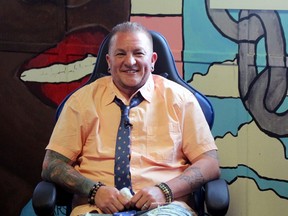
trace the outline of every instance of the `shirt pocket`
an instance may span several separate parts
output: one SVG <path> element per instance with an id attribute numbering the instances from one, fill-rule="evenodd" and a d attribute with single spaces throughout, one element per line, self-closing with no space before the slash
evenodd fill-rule
<path id="1" fill-rule="evenodd" d="M 168 163 L 172 162 L 176 159 L 177 151 L 181 145 L 181 139 L 182 137 L 180 128 L 178 123 L 170 123 L 166 125 L 148 126 L 147 131 L 147 150 L 146 148 L 147 156 L 148 158 L 156 163 L 159 162 L 168 162 Z"/>

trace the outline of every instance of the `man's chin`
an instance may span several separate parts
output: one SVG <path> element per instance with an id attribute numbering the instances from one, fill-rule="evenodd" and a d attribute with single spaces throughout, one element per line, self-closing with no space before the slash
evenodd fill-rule
<path id="1" fill-rule="evenodd" d="M 128 78 L 124 78 L 122 79 L 123 83 L 124 84 L 128 87 L 132 87 L 131 88 L 140 86 L 142 82 L 142 77 L 141 79 L 139 78 L 133 77 L 135 78 L 131 77 L 126 77 Z"/>
<path id="2" fill-rule="evenodd" d="M 144 85 L 142 83 L 138 81 L 136 81 L 132 82 L 134 81 L 128 82 L 127 81 L 123 83 L 125 85 L 123 85 L 125 89 L 133 91 L 136 91 Z"/>

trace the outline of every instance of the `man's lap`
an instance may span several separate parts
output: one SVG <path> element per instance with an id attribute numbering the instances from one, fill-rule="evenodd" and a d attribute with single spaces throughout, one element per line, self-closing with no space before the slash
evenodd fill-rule
<path id="1" fill-rule="evenodd" d="M 195 216 L 195 215 L 192 211 L 188 210 L 185 208 L 179 205 L 171 203 L 171 204 L 159 207 L 147 212 L 143 214 L 140 215 L 143 216 L 169 216 L 167 215 L 176 216 Z"/>
<path id="2" fill-rule="evenodd" d="M 145 211 L 141 211 L 135 212 L 136 211 L 126 212 L 121 212 L 113 214 L 113 216 L 157 216 L 195 216 L 197 215 L 193 212 L 187 209 L 182 206 L 177 204 L 171 203 L 171 204 L 163 206 L 160 206 L 152 210 L 144 212 Z M 85 214 L 80 215 L 83 216 L 112 216 L 112 214 L 103 214 L 91 213 L 87 213 Z"/>

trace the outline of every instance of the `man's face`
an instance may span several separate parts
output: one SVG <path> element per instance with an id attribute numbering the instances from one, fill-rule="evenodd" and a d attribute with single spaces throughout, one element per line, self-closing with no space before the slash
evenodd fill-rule
<path id="1" fill-rule="evenodd" d="M 118 32 L 112 39 L 110 48 L 108 53 L 106 57 L 114 83 L 123 94 L 127 97 L 129 97 L 140 88 L 144 85 L 148 78 L 157 59 L 157 54 L 153 52 L 151 44 L 148 38 L 144 33 L 140 32 Z"/>

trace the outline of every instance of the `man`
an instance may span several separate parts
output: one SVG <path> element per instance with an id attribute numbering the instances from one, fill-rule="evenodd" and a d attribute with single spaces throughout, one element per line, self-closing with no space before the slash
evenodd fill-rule
<path id="1" fill-rule="evenodd" d="M 167 210 L 171 215 L 184 211 L 183 215 L 192 215 L 192 209 L 187 205 L 191 192 L 206 182 L 219 177 L 219 168 L 215 143 L 200 107 L 194 95 L 185 88 L 160 76 L 152 75 L 157 58 L 157 53 L 153 52 L 153 45 L 150 33 L 138 23 L 125 22 L 113 28 L 107 56 L 108 70 L 112 76 L 101 78 L 90 84 L 83 87 L 71 96 L 65 105 L 55 127 L 49 143 L 43 164 L 42 178 L 54 182 L 74 193 L 72 215 L 77 215 L 89 212 L 106 213 L 110 214 L 133 209 L 144 211 L 148 210 L 155 215 L 156 207 L 164 205 L 161 210 Z M 121 114 L 116 97 L 127 105 L 135 96 L 143 98 L 143 102 L 130 109 L 128 126 L 131 130 L 130 139 L 131 143 L 129 159 L 131 178 L 131 190 L 134 194 L 131 198 L 126 196 L 117 189 L 114 169 L 115 159 L 116 138 Z"/>

